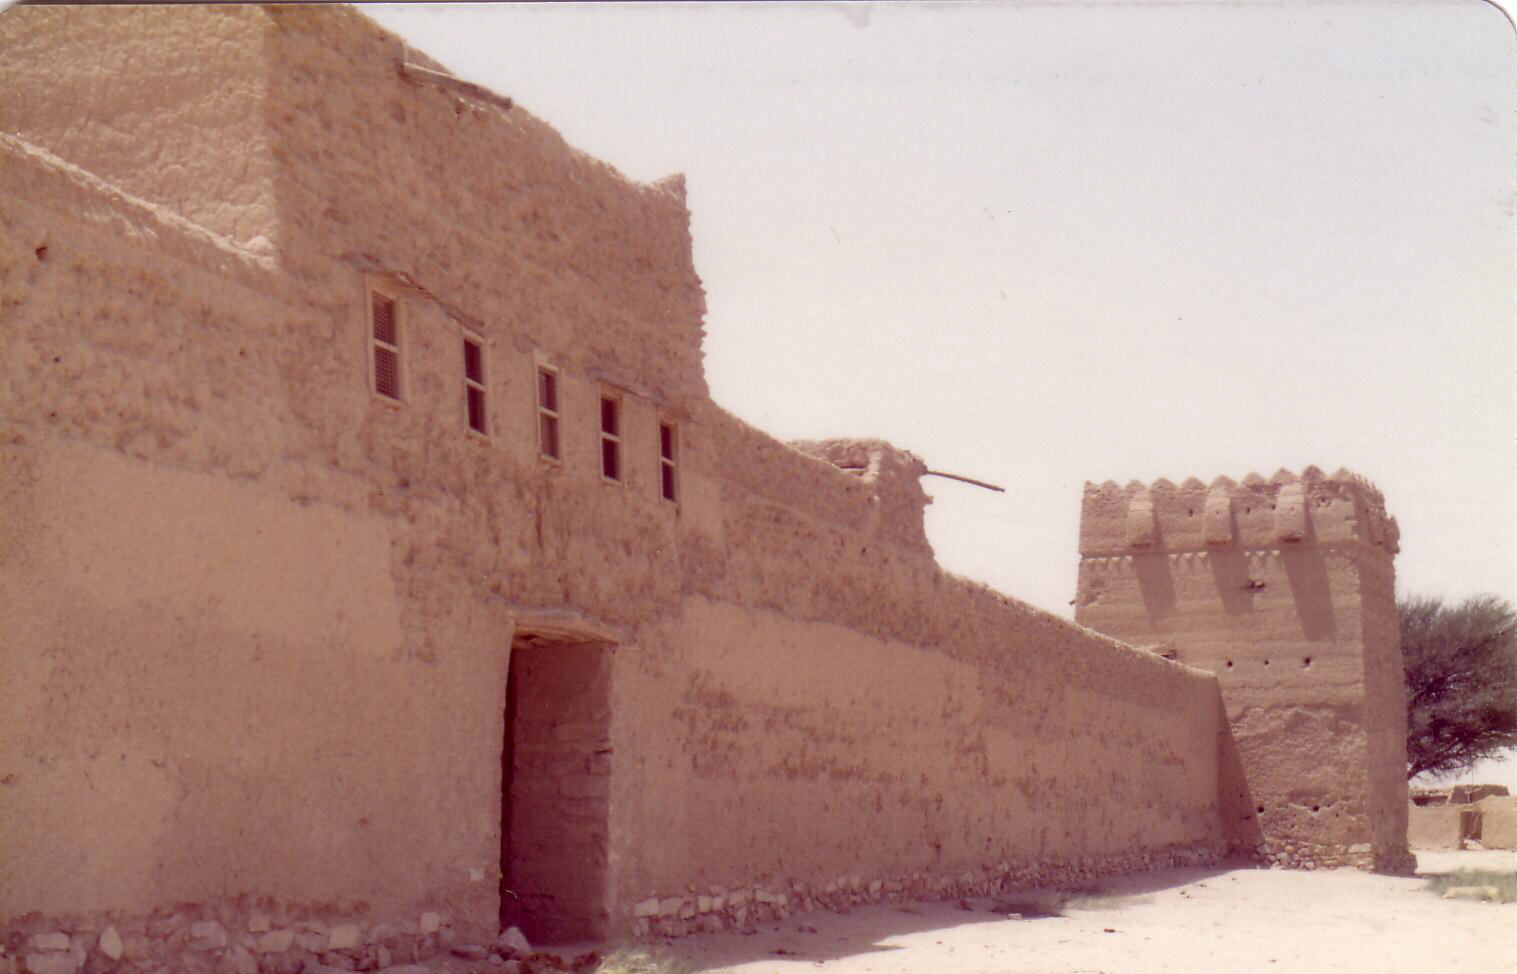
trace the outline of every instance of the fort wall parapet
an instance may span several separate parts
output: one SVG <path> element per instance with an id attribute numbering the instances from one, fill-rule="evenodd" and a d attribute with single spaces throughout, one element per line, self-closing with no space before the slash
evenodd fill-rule
<path id="1" fill-rule="evenodd" d="M 1313 465 L 1298 474 L 1282 470 L 1267 479 L 1253 472 L 1237 482 L 1222 475 L 1206 485 L 1193 476 L 1176 485 L 1163 478 L 1150 484 L 1087 483 L 1084 490 L 1080 540 L 1081 556 L 1097 556 L 1151 550 L 1203 552 L 1222 548 L 1269 549 L 1283 546 L 1361 544 L 1393 555 L 1398 551 L 1399 529 L 1394 518 L 1387 514 L 1381 492 L 1361 476 L 1341 469 L 1329 476 Z"/>

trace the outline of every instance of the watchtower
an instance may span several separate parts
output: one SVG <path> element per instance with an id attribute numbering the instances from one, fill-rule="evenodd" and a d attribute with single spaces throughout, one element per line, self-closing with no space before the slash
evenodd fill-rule
<path id="1" fill-rule="evenodd" d="M 1307 868 L 1344 864 L 1400 872 L 1412 863 L 1406 845 L 1405 708 L 1393 568 L 1399 532 L 1375 486 L 1343 469 L 1330 476 L 1311 466 L 1298 476 L 1283 470 L 1267 480 L 1253 473 L 1238 483 L 1221 476 L 1208 486 L 1193 478 L 1181 483 L 1086 484 L 1083 497 L 1076 620 L 1083 625 L 1218 675 L 1230 727 L 1218 795 L 1233 848 L 1283 865 Z"/>

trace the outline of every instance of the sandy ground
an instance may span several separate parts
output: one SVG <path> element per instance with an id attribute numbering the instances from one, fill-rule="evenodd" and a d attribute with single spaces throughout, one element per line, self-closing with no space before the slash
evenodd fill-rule
<path id="1" fill-rule="evenodd" d="M 1378 876 L 1347 869 L 1315 872 L 1181 869 L 1104 880 L 1099 894 L 1072 902 L 1061 916 L 1015 919 L 988 912 L 991 900 L 976 901 L 974 912 L 952 903 L 887 904 L 856 908 L 846 915 L 822 912 L 791 918 L 752 934 L 728 933 L 694 936 L 662 947 L 666 957 L 682 960 L 697 971 L 772 974 L 825 971 L 841 974 L 1093 974 L 1203 974 L 1391 972 L 1497 974 L 1517 973 L 1517 905 L 1444 900 L 1426 889 L 1426 879 Z M 1419 872 L 1425 875 L 1477 868 L 1517 873 L 1517 852 L 1419 852 Z"/>

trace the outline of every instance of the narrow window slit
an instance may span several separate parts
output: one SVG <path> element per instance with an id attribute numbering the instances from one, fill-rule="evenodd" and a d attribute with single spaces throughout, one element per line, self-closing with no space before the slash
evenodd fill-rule
<path id="1" fill-rule="evenodd" d="M 488 435 L 488 423 L 486 405 L 486 387 L 484 371 L 484 349 L 481 341 L 466 335 L 463 340 L 465 399 L 468 427 L 481 435 Z"/>
<path id="2" fill-rule="evenodd" d="M 539 366 L 537 387 L 538 391 L 539 438 L 540 455 L 554 460 L 561 459 L 559 429 L 559 415 L 558 374 L 556 370 Z"/>
<path id="3" fill-rule="evenodd" d="M 659 440 L 661 483 L 661 496 L 666 500 L 673 502 L 677 500 L 676 430 L 673 424 L 665 422 L 659 422 Z"/>
<path id="4" fill-rule="evenodd" d="M 621 401 L 613 396 L 603 395 L 601 399 L 601 436 L 602 476 L 611 481 L 621 481 L 620 454 L 621 439 L 620 432 L 620 411 Z"/>
<path id="5" fill-rule="evenodd" d="M 399 333 L 395 303 L 392 298 L 376 292 L 370 293 L 373 374 L 374 390 L 377 394 L 396 401 L 401 400 L 400 356 Z"/>

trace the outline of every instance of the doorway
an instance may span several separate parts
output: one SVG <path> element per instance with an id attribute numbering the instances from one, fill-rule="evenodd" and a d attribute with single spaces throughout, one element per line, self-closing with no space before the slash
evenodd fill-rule
<path id="1" fill-rule="evenodd" d="M 509 660 L 502 755 L 501 925 L 520 927 L 532 944 L 604 939 L 608 932 L 607 865 L 611 755 L 610 732 L 610 647 L 604 643 L 569 642 L 518 629 Z"/>

